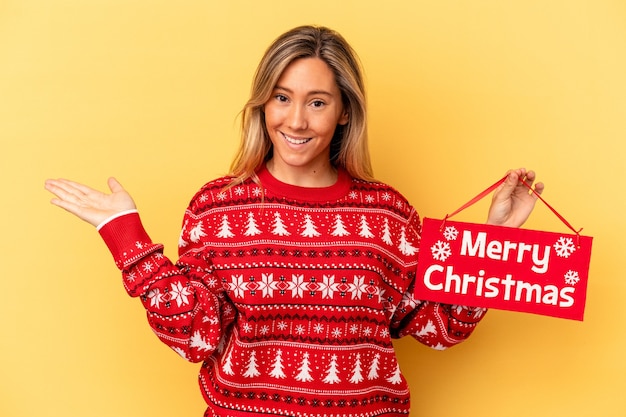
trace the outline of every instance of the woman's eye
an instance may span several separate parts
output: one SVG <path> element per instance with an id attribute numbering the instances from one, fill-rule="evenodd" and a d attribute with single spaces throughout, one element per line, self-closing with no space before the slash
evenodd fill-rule
<path id="1" fill-rule="evenodd" d="M 288 100 L 286 96 L 282 94 L 278 94 L 276 95 L 275 96 L 276 100 L 278 100 L 280 102 L 287 102 Z"/>
<path id="2" fill-rule="evenodd" d="M 320 108 L 318 107 L 322 107 L 326 104 L 322 101 L 320 100 L 316 100 L 312 102 L 313 107 Z"/>

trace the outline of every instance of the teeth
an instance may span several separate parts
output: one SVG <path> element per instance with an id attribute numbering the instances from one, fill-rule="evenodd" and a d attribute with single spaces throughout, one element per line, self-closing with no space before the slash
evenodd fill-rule
<path id="1" fill-rule="evenodd" d="M 288 136 L 283 133 L 283 135 L 287 141 L 293 144 L 300 145 L 298 144 L 303 144 L 311 140 L 311 138 L 300 139 L 296 139 Z"/>

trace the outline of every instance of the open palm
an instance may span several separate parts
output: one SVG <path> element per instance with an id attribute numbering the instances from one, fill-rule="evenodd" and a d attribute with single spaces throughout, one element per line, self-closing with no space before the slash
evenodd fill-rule
<path id="1" fill-rule="evenodd" d="M 116 214 L 129 210 L 136 209 L 136 205 L 130 195 L 115 178 L 109 178 L 108 184 L 111 194 L 104 193 L 79 183 L 64 179 L 50 179 L 45 182 L 45 188 L 57 197 L 51 200 L 51 203 L 62 208 L 94 226 L 98 225 L 108 218 Z"/>

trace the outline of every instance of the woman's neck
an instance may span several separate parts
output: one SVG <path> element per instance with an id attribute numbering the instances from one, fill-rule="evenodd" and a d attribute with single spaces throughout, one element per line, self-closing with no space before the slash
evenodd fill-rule
<path id="1" fill-rule="evenodd" d="M 276 164 L 274 160 L 270 159 L 266 164 L 268 171 L 278 180 L 287 184 L 303 187 L 316 188 L 333 186 L 337 181 L 338 175 L 336 169 L 330 164 L 319 167 L 287 167 Z"/>

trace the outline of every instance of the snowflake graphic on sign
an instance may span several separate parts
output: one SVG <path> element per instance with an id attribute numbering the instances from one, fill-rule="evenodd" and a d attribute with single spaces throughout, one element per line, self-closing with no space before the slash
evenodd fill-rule
<path id="1" fill-rule="evenodd" d="M 448 226 L 443 232 L 443 237 L 445 237 L 447 241 L 448 240 L 456 240 L 456 239 L 459 235 L 459 231 L 453 226 Z"/>
<path id="2" fill-rule="evenodd" d="M 437 241 L 431 248 L 431 252 L 434 259 L 444 262 L 451 254 L 451 252 L 449 243 L 441 241 Z"/>
<path id="3" fill-rule="evenodd" d="M 572 238 L 560 237 L 557 241 L 553 246 L 555 250 L 557 255 L 560 257 L 568 258 L 576 249 Z"/>
<path id="4" fill-rule="evenodd" d="M 578 272 L 571 270 L 570 270 L 565 274 L 564 278 L 566 284 L 571 285 L 575 285 L 579 282 L 580 278 Z"/>

